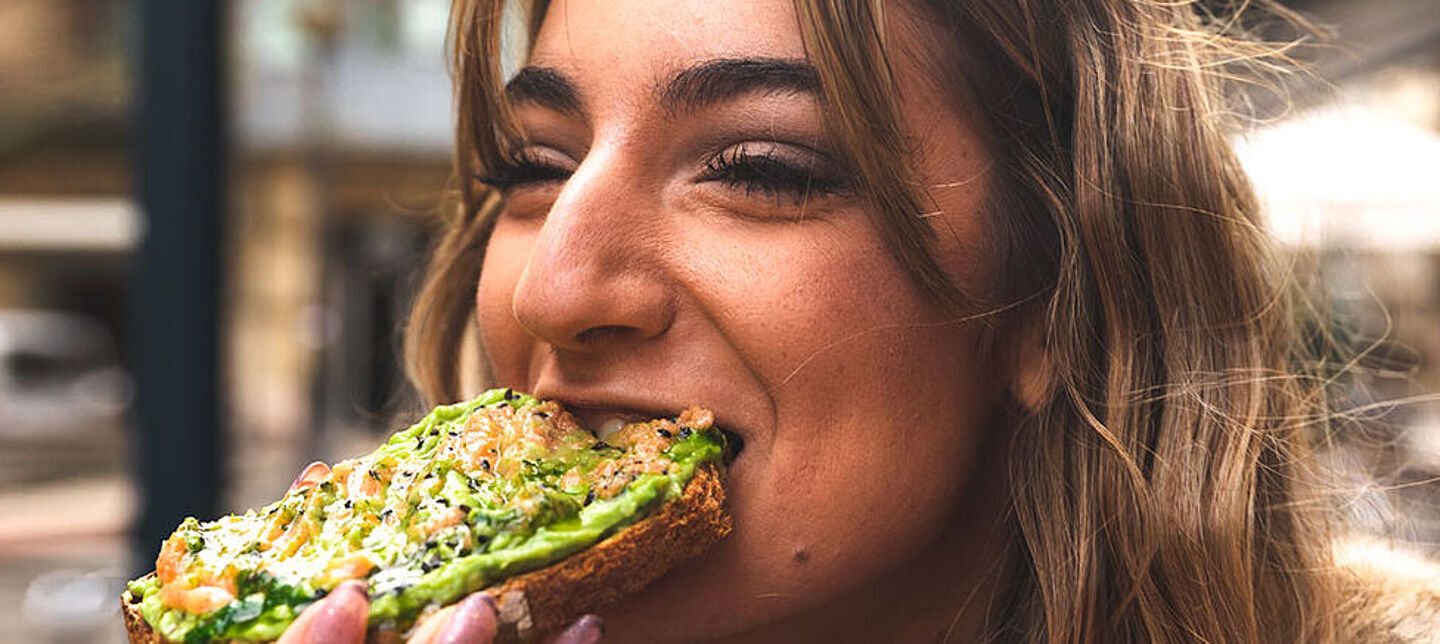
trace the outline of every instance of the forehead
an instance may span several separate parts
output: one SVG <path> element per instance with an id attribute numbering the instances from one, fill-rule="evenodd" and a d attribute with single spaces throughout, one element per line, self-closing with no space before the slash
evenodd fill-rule
<path id="1" fill-rule="evenodd" d="M 771 58 L 801 59 L 806 57 L 793 5 L 789 0 L 559 0 L 549 4 L 531 55 L 531 64 L 555 67 L 600 80 L 609 79 L 630 87 L 641 78 L 658 78 L 668 69 L 678 68 L 699 60 L 761 56 Z"/>

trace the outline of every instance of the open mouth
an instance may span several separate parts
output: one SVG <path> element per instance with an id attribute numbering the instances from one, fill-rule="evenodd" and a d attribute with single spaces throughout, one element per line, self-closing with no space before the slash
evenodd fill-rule
<path id="1" fill-rule="evenodd" d="M 738 456 L 743 451 L 745 443 L 744 438 L 740 435 L 720 427 L 720 430 L 725 440 L 725 446 L 722 458 L 726 465 L 731 464 Z"/>
<path id="2" fill-rule="evenodd" d="M 602 441 L 607 441 L 629 426 L 659 418 L 663 418 L 679 425 L 685 425 L 684 416 L 689 412 L 678 414 L 649 412 L 642 410 L 595 406 L 571 403 L 565 405 L 582 427 Z M 744 449 L 745 439 L 739 434 L 715 423 L 714 427 L 719 430 L 724 439 L 725 445 L 722 459 L 727 465 L 733 462 Z"/>

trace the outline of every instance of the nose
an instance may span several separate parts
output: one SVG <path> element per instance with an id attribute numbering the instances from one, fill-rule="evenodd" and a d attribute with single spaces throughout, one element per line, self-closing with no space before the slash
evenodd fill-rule
<path id="1" fill-rule="evenodd" d="M 648 191 L 634 189 L 622 172 L 607 168 L 594 152 L 564 184 L 538 233 L 528 261 L 516 286 L 512 304 L 515 317 L 530 334 L 559 350 L 574 352 L 598 352 L 633 344 L 662 335 L 674 320 L 674 302 L 666 277 L 653 215 L 658 209 L 658 200 Z"/>

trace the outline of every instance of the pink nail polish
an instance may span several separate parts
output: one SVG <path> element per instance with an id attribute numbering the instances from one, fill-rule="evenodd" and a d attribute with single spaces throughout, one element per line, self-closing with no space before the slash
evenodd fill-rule
<path id="1" fill-rule="evenodd" d="M 325 598 L 323 608 L 311 628 L 311 644 L 357 644 L 363 641 L 368 613 L 368 594 L 363 583 L 352 581 L 338 586 Z"/>
<path id="2" fill-rule="evenodd" d="M 603 620 L 594 614 L 587 614 L 577 620 L 556 638 L 555 644 L 593 644 L 599 641 L 603 635 L 604 629 Z"/>
<path id="3" fill-rule="evenodd" d="M 459 604 L 437 639 L 435 644 L 464 644 L 477 641 L 488 641 L 495 636 L 497 625 L 497 614 L 494 600 L 488 595 L 476 593 L 468 597 Z"/>
<path id="4" fill-rule="evenodd" d="M 293 491 L 302 487 L 307 487 L 316 483 L 330 472 L 329 466 L 321 461 L 315 461 L 306 466 L 296 477 L 292 483 L 289 489 Z"/>

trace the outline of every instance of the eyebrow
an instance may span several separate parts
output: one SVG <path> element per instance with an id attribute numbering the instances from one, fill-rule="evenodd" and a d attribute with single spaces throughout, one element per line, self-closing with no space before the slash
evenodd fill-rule
<path id="1" fill-rule="evenodd" d="M 505 91 L 506 97 L 514 104 L 532 104 L 570 115 L 583 115 L 584 111 L 576 85 L 565 75 L 557 69 L 539 66 L 528 66 L 523 68 L 506 84 Z"/>
<path id="2" fill-rule="evenodd" d="M 783 94 L 788 93 L 820 95 L 821 85 L 817 70 L 804 59 L 759 58 L 712 59 L 688 68 L 673 76 L 660 93 L 660 102 L 669 112 L 692 111 L 752 93 Z"/>
<path id="3" fill-rule="evenodd" d="M 821 85 L 818 72 L 810 63 L 802 59 L 762 58 L 711 59 L 685 69 L 672 76 L 658 91 L 660 103 L 670 113 L 693 111 L 752 93 L 783 94 L 787 93 L 821 95 Z M 525 66 L 506 84 L 505 95 L 514 104 L 532 104 L 565 114 L 583 116 L 585 111 L 576 84 L 559 69 L 541 66 Z"/>

